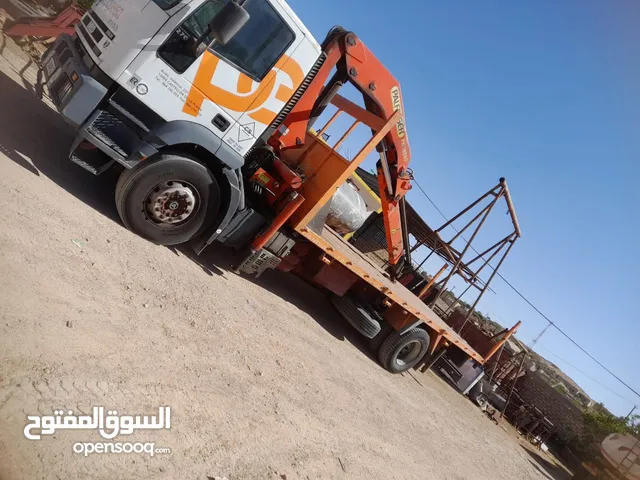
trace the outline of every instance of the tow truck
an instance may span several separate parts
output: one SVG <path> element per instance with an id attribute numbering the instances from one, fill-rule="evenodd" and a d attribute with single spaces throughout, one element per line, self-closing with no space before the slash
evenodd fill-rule
<path id="1" fill-rule="evenodd" d="M 233 247 L 242 252 L 235 271 L 257 275 L 274 268 L 294 273 L 329 292 L 338 310 L 358 331 L 375 343 L 381 365 L 394 374 L 407 370 L 444 344 L 460 350 L 480 366 L 486 360 L 416 296 L 395 279 L 410 262 L 405 215 L 405 195 L 411 187 L 410 151 L 400 84 L 355 33 L 335 26 L 319 44 L 284 0 L 98 0 L 77 24 L 74 35 L 61 34 L 42 58 L 40 80 L 45 82 L 49 95 L 63 117 L 78 130 L 69 158 L 96 176 L 117 164 L 124 168 L 116 185 L 115 204 L 125 227 L 160 246 L 188 243 L 198 254 L 215 242 Z M 377 174 L 388 255 L 388 268 L 382 269 L 347 242 L 340 226 L 353 225 L 350 183 L 357 168 L 374 149 L 378 153 Z M 358 126 L 364 125 L 371 135 L 353 158 L 347 159 L 337 151 Z M 339 118 L 349 118 L 348 128 L 332 147 L 325 141 L 327 129 Z M 343 85 L 352 84 L 363 97 L 364 107 L 338 94 Z M 323 127 L 316 129 L 316 122 L 330 105 L 336 110 Z"/>

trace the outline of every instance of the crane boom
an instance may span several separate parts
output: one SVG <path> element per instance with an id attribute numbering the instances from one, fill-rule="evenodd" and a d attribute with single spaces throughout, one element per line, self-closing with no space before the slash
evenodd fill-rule
<path id="1" fill-rule="evenodd" d="M 389 120 L 396 111 L 403 112 L 395 127 L 390 130 L 376 148 L 380 158 L 377 164 L 377 169 L 383 218 L 392 277 L 396 276 L 408 251 L 405 247 L 407 236 L 402 219 L 401 200 L 411 188 L 411 172 L 408 167 L 411 156 L 405 122 L 402 95 L 399 83 L 387 69 L 355 34 L 335 26 L 329 33 L 322 44 L 325 61 L 274 135 L 280 149 L 299 148 L 304 145 L 306 131 L 310 128 L 344 83 L 349 82 L 363 95 L 365 108 L 378 117 Z M 335 67 L 335 74 L 328 78 Z"/>

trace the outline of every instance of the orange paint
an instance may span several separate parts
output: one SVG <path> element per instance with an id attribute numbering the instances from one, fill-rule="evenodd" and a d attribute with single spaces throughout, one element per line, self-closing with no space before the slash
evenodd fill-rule
<path id="1" fill-rule="evenodd" d="M 269 125 L 278 113 L 261 106 L 271 97 L 273 91 L 276 87 L 277 72 L 281 71 L 288 75 L 291 80 L 293 87 L 280 84 L 274 96 L 279 100 L 286 103 L 305 77 L 299 63 L 284 54 L 272 69 L 251 93 L 254 82 L 251 78 L 240 72 L 235 92 L 230 92 L 211 83 L 220 61 L 219 57 L 209 51 L 205 51 L 187 98 L 183 107 L 183 112 L 189 115 L 197 116 L 206 98 L 226 109 L 237 112 L 247 112 L 250 117 L 260 123 Z"/>
<path id="2" fill-rule="evenodd" d="M 265 108 L 261 108 L 256 111 L 249 114 L 252 119 L 260 123 L 267 125 L 271 124 L 271 123 L 275 117 L 275 113 Z"/>

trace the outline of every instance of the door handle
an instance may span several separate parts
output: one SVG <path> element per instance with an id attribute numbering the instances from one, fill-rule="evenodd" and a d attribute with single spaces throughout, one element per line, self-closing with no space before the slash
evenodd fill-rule
<path id="1" fill-rule="evenodd" d="M 216 114 L 212 121 L 212 122 L 214 126 L 222 132 L 226 131 L 229 127 L 230 125 L 230 121 L 220 114 Z"/>

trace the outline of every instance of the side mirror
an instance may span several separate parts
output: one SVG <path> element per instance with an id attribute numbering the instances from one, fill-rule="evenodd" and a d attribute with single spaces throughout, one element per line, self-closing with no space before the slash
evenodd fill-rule
<path id="1" fill-rule="evenodd" d="M 188 40 L 187 45 L 187 50 L 192 57 L 196 58 L 203 54 L 208 47 L 207 43 L 204 43 L 201 39 L 201 37 L 197 39 L 193 38 Z"/>
<path id="2" fill-rule="evenodd" d="M 210 31 L 214 39 L 219 43 L 223 45 L 230 41 L 247 22 L 250 16 L 246 10 L 233 0 L 229 0 L 214 17 L 209 24 Z"/>

